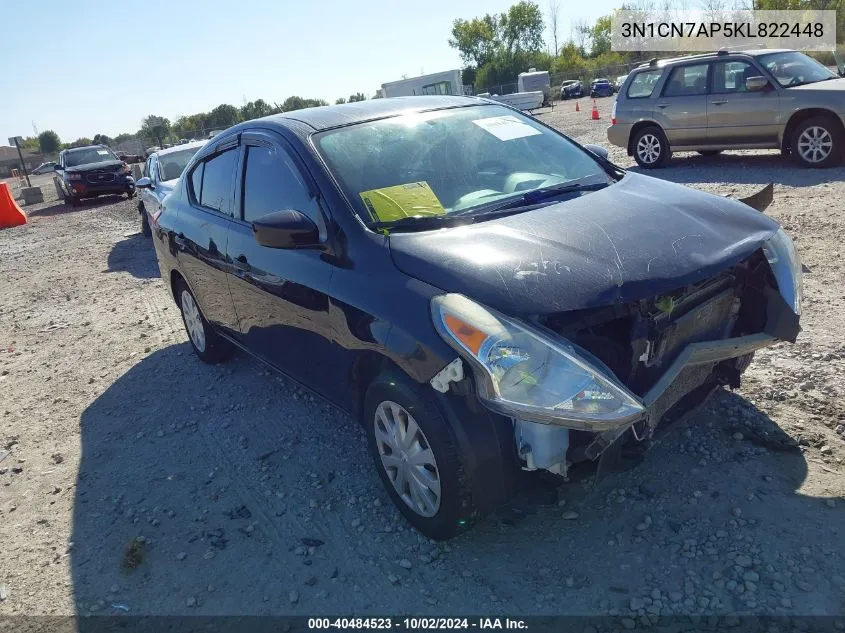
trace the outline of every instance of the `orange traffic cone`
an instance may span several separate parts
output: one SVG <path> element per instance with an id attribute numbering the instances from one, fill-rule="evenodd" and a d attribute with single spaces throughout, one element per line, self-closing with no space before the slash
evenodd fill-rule
<path id="1" fill-rule="evenodd" d="M 594 120 L 600 120 L 600 116 L 598 111 L 597 106 L 595 99 L 593 101 L 593 105 L 591 119 Z"/>
<path id="2" fill-rule="evenodd" d="M 25 214 L 17 204 L 14 199 L 7 183 L 0 183 L 0 229 L 13 227 L 25 224 L 28 222 Z"/>
<path id="3" fill-rule="evenodd" d="M 580 112 L 580 101 L 576 101 L 575 111 L 578 112 Z"/>

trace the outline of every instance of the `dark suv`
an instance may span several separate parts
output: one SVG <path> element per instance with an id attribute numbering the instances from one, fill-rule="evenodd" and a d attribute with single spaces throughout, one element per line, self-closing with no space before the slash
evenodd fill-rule
<path id="1" fill-rule="evenodd" d="M 111 149 L 103 145 L 94 145 L 63 150 L 59 155 L 59 161 L 55 168 L 55 180 L 60 194 L 66 203 L 76 206 L 82 199 L 107 194 L 126 194 L 127 198 L 135 197 L 135 182 L 129 165 L 117 157 Z"/>

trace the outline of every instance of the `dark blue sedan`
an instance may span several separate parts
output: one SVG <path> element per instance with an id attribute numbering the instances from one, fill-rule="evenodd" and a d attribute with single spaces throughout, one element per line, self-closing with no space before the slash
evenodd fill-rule
<path id="1" fill-rule="evenodd" d="M 614 88 L 612 83 L 607 79 L 596 79 L 591 82 L 590 91 L 590 98 L 612 96 L 614 93 Z"/>
<path id="2" fill-rule="evenodd" d="M 791 241 L 774 220 L 738 202 L 629 172 L 611 164 L 600 146 L 583 147 L 535 119 L 492 101 L 468 97 L 433 96 L 386 99 L 293 111 L 240 124 L 216 135 L 189 161 L 151 228 L 161 274 L 181 311 L 191 346 L 202 361 L 219 364 L 243 349 L 349 412 L 364 428 L 373 462 L 392 500 L 412 525 L 430 538 L 446 539 L 512 496 L 525 469 L 565 476 L 573 464 L 605 463 L 641 453 L 665 414 L 696 405 L 720 385 L 736 386 L 756 349 L 797 336 L 801 299 L 801 265 Z M 320 455 L 300 454 L 301 468 L 312 470 Z"/>

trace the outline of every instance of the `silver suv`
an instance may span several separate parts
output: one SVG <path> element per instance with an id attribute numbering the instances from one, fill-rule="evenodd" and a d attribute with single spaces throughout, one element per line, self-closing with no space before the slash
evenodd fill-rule
<path id="1" fill-rule="evenodd" d="M 674 151 L 696 151 L 704 155 L 715 155 L 726 149 L 779 149 L 786 155 L 791 155 L 801 164 L 812 167 L 829 167 L 841 161 L 845 145 L 845 79 L 803 53 L 789 50 L 766 50 L 734 52 L 723 51 L 660 61 L 655 59 L 633 70 L 620 89 L 613 107 L 612 124 L 606 131 L 611 144 L 626 148 L 643 169 L 664 166 Z"/>

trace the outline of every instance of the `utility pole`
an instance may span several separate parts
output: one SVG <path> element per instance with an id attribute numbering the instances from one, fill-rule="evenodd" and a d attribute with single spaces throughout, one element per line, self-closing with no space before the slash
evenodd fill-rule
<path id="1" fill-rule="evenodd" d="M 19 142 L 20 137 L 14 137 L 9 139 L 9 140 L 13 142 L 17 150 L 23 172 L 26 178 L 27 184 L 28 187 L 32 187 L 23 157 Z"/>

